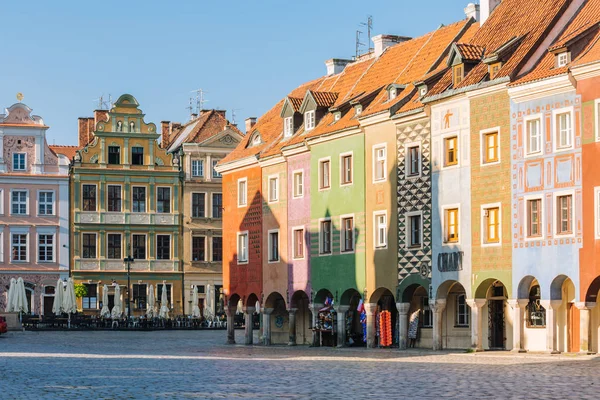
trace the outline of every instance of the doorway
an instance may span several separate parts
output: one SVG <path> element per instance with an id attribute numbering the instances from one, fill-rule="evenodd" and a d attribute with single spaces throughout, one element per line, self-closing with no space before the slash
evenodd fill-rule
<path id="1" fill-rule="evenodd" d="M 504 306 L 504 300 L 489 300 L 488 318 L 489 320 L 489 348 L 492 350 L 501 350 L 505 349 L 505 335 Z"/>

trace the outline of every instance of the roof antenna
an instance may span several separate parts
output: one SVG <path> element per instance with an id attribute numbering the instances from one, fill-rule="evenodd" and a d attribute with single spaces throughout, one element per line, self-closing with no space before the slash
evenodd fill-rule
<path id="1" fill-rule="evenodd" d="M 110 93 L 107 101 L 104 100 L 104 96 L 102 95 L 97 99 L 92 100 L 97 103 L 97 109 L 100 110 L 109 110 L 112 105 L 112 99 Z"/>
<path id="2" fill-rule="evenodd" d="M 237 125 L 236 120 L 236 111 L 241 110 L 241 108 L 236 108 L 238 109 L 232 109 L 231 112 L 232 118 L 231 125 Z"/>
<path id="3" fill-rule="evenodd" d="M 200 88 L 200 89 L 195 90 L 191 91 L 191 93 L 195 93 L 196 109 L 196 114 L 200 115 L 200 113 L 204 108 L 204 103 L 209 101 L 205 99 L 204 94 L 209 92 L 207 92 Z"/>
<path id="4" fill-rule="evenodd" d="M 360 46 L 364 46 L 364 44 L 360 42 L 360 36 L 362 32 L 360 30 L 356 30 L 355 49 L 355 59 L 358 59 L 360 55 Z"/>
<path id="5" fill-rule="evenodd" d="M 371 38 L 371 34 L 373 26 L 373 17 L 370 15 L 367 16 L 367 20 L 366 24 L 365 22 L 360 23 L 361 26 L 366 26 L 367 28 L 367 32 L 368 48 L 367 52 L 371 52 L 374 48 L 373 49 Z"/>

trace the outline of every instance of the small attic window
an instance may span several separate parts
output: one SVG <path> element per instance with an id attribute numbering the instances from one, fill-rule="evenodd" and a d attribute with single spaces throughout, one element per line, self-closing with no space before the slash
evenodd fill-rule
<path id="1" fill-rule="evenodd" d="M 494 79 L 497 75 L 502 66 L 502 63 L 500 62 L 496 62 L 498 63 L 494 63 L 489 66 L 489 71 L 490 79 Z"/>
<path id="2" fill-rule="evenodd" d="M 293 118 L 291 117 L 287 117 L 285 118 L 284 119 L 284 137 L 291 137 L 293 133 Z"/>
<path id="3" fill-rule="evenodd" d="M 333 114 L 334 120 L 335 121 L 337 121 L 341 119 L 341 112 L 338 111 Z"/>
<path id="4" fill-rule="evenodd" d="M 355 108 L 355 115 L 360 115 L 362 113 L 363 109 L 362 105 L 356 105 Z"/>
<path id="5" fill-rule="evenodd" d="M 569 61 L 569 53 L 567 52 L 564 52 L 557 54 L 557 67 L 563 67 L 567 65 Z"/>
<path id="6" fill-rule="evenodd" d="M 312 110 L 306 112 L 304 117 L 305 129 L 307 131 L 314 129 L 315 125 L 315 112 L 316 111 Z"/>
<path id="7" fill-rule="evenodd" d="M 258 132 L 256 132 L 252 137 L 250 141 L 250 146 L 256 146 L 261 144 L 261 140 L 260 136 Z"/>
<path id="8" fill-rule="evenodd" d="M 396 98 L 397 96 L 397 89 L 394 87 L 389 90 L 389 100 L 392 100 Z"/>
<path id="9" fill-rule="evenodd" d="M 427 91 L 427 86 L 424 86 L 420 88 L 419 91 L 420 96 L 422 97 L 426 95 L 428 90 Z"/>
<path id="10" fill-rule="evenodd" d="M 458 64 L 453 67 L 453 84 L 454 86 L 458 86 L 462 81 L 464 77 L 464 64 Z"/>

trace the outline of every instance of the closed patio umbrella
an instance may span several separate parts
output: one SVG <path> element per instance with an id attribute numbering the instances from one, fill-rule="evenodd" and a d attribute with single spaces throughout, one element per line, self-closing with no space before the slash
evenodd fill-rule
<path id="1" fill-rule="evenodd" d="M 152 318 L 156 316 L 155 301 L 154 289 L 153 285 L 150 285 L 149 288 L 148 304 L 146 314 L 149 318 Z"/>
<path id="2" fill-rule="evenodd" d="M 63 299 L 63 307 L 64 311 L 68 314 L 68 326 L 70 330 L 71 315 L 77 312 L 76 296 L 75 293 L 74 282 L 72 278 L 68 278 L 67 284 Z"/>
<path id="3" fill-rule="evenodd" d="M 192 315 L 195 319 L 196 318 L 200 317 L 201 315 L 200 309 L 198 305 L 198 290 L 197 286 L 194 286 L 193 295 L 192 299 L 194 306 L 193 304 Z"/>
<path id="4" fill-rule="evenodd" d="M 62 279 L 58 279 L 55 289 L 54 299 L 52 308 L 52 312 L 57 316 L 61 315 L 64 311 L 63 299 L 64 295 L 64 287 Z"/>
<path id="5" fill-rule="evenodd" d="M 111 311 L 111 315 L 113 319 L 117 319 L 121 317 L 122 311 L 121 293 L 120 286 L 116 285 L 115 288 L 114 301 L 114 305 L 112 310 Z"/>
<path id="6" fill-rule="evenodd" d="M 164 319 L 169 318 L 168 300 L 166 283 L 162 285 L 161 304 L 159 316 Z"/>
<path id="7" fill-rule="evenodd" d="M 210 318 L 214 316 L 214 312 L 212 300 L 212 286 L 209 284 L 207 287 L 205 298 L 205 308 L 204 313 L 206 318 Z"/>
<path id="8" fill-rule="evenodd" d="M 14 312 L 13 307 L 14 297 L 16 289 L 16 282 L 15 278 L 11 278 L 10 283 L 7 299 L 6 308 L 5 312 Z"/>
<path id="9" fill-rule="evenodd" d="M 13 296 L 13 311 L 20 313 L 20 318 L 22 318 L 22 314 L 23 312 L 27 313 L 29 311 L 24 283 L 22 277 L 19 277 L 16 284 L 15 288 L 15 292 Z"/>
<path id="10" fill-rule="evenodd" d="M 111 314 L 108 305 L 108 287 L 106 284 L 103 286 L 102 303 L 103 305 L 100 313 L 101 317 L 106 318 L 110 317 Z"/>

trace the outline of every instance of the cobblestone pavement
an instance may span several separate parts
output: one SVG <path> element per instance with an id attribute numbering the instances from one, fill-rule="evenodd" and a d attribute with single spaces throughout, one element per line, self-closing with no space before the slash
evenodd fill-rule
<path id="1" fill-rule="evenodd" d="M 155 398 L 330 399 L 428 399 L 432 398 L 491 399 L 591 399 L 600 396 L 600 358 L 589 356 L 493 353 L 468 354 L 459 352 L 448 352 L 313 348 L 303 347 L 224 346 L 225 331 L 166 331 L 144 332 L 100 331 L 96 332 L 19 332 L 0 336 L 0 399 L 95 398 L 110 399 Z M 237 343 L 243 342 L 243 331 L 236 331 Z"/>

